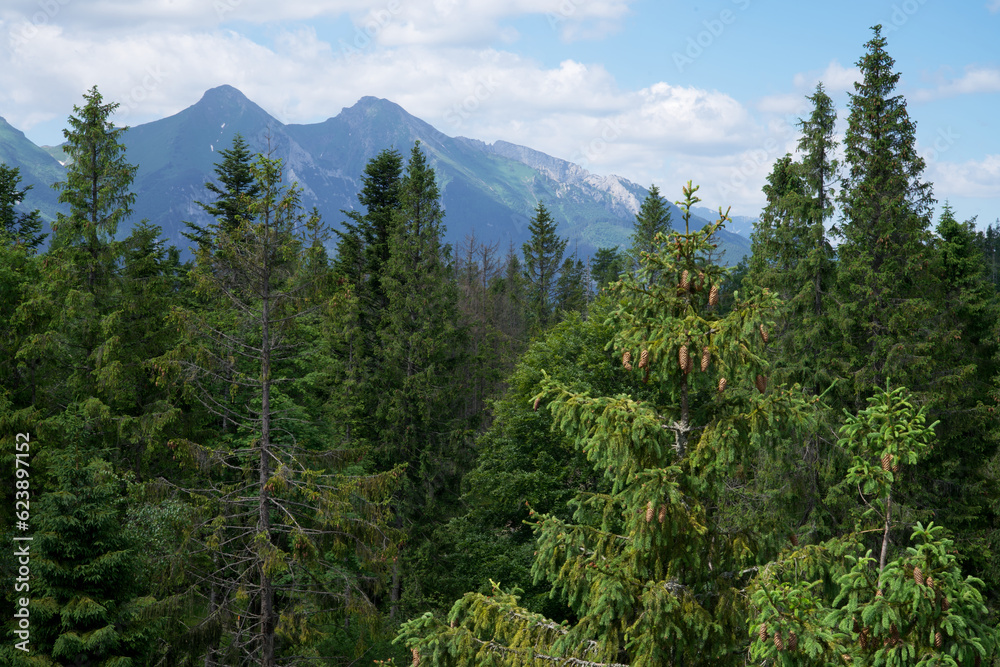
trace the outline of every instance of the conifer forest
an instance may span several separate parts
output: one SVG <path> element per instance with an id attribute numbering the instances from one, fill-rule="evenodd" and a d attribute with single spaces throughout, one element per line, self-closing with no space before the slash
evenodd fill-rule
<path id="1" fill-rule="evenodd" d="M 0 164 L 0 435 L 3 626 L 0 665 L 120 667 L 429 666 L 1000 666 L 1000 282 L 993 267 L 1000 229 L 982 229 L 934 196 L 885 38 L 876 26 L 857 63 L 863 79 L 839 111 L 819 83 L 798 126 L 798 150 L 773 162 L 748 258 L 731 268 L 722 263 L 717 238 L 729 212 L 702 228 L 692 222 L 698 183 L 654 185 L 636 217 L 630 245 L 575 254 L 552 208 L 538 202 L 524 246 L 442 242 L 446 221 L 435 173 L 421 144 L 381 151 L 363 171 L 356 209 L 333 221 L 303 207 L 300 190 L 269 153 L 253 153 L 241 136 L 219 153 L 208 199 L 196 203 L 214 222 L 186 224 L 193 260 L 165 242 L 157 226 L 132 219 L 134 165 L 127 161 L 111 103 L 93 86 L 73 110 L 65 132 L 69 177 L 55 187 L 65 207 L 47 234 L 16 168 Z"/>

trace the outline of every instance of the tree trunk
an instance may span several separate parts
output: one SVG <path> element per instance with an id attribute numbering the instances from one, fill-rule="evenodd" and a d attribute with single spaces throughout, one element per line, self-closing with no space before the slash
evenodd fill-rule
<path id="1" fill-rule="evenodd" d="M 270 474 L 270 395 L 270 353 L 269 326 L 270 306 L 267 291 L 270 284 L 266 256 L 263 271 L 262 329 L 261 356 L 262 392 L 259 479 L 260 492 L 259 497 L 259 516 L 258 531 L 270 542 L 271 531 L 267 485 Z M 259 559 L 261 603 L 260 612 L 261 667 L 274 667 L 273 585 L 265 569 L 265 562 Z"/>

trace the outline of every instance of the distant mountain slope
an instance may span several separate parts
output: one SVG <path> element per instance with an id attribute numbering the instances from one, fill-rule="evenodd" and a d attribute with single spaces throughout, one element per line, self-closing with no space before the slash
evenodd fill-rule
<path id="1" fill-rule="evenodd" d="M 645 188 L 617 176 L 599 176 L 569 162 L 503 140 L 489 145 L 477 140 L 447 136 L 390 101 L 367 96 L 322 123 L 284 125 L 230 85 L 208 90 L 197 103 L 170 117 L 131 128 L 124 136 L 129 161 L 139 166 L 133 188 L 137 196 L 133 219 L 146 218 L 162 227 L 168 240 L 185 250 L 190 243 L 182 236 L 184 220 L 205 224 L 209 221 L 195 201 L 212 201 L 203 183 L 215 179 L 214 170 L 220 151 L 229 148 L 237 131 L 242 134 L 253 151 L 268 152 L 284 161 L 287 181 L 299 183 L 305 208 L 316 207 L 327 221 L 337 226 L 345 217 L 341 211 L 356 208 L 361 176 L 368 161 L 384 148 L 396 148 L 406 160 L 415 141 L 419 140 L 437 174 L 446 215 L 447 240 L 457 245 L 474 232 L 478 240 L 498 244 L 503 252 L 511 242 L 518 249 L 528 237 L 528 220 L 541 199 L 559 223 L 559 231 L 582 256 L 590 255 L 596 248 L 627 244 L 640 203 L 647 193 Z M 722 239 L 729 263 L 735 263 L 750 248 L 743 238 L 728 234 Z M 59 166 L 44 150 L 35 147 L 37 152 Z M 673 208 L 673 220 L 678 224 L 681 214 Z"/>
<path id="2" fill-rule="evenodd" d="M 47 223 L 55 219 L 57 211 L 62 207 L 58 202 L 58 194 L 50 185 L 65 178 L 63 166 L 44 150 L 37 146 L 4 119 L 0 117 L 0 162 L 20 169 L 21 187 L 32 186 L 20 208 L 26 211 L 38 209 L 46 222 L 45 229 L 46 234 L 50 231 Z"/>

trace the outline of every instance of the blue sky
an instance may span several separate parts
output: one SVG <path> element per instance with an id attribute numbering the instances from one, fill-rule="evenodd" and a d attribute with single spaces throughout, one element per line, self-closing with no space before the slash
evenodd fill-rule
<path id="1" fill-rule="evenodd" d="M 6 0 L 0 11 L 0 114 L 39 144 L 59 143 L 66 118 L 91 84 L 121 104 L 118 123 L 134 125 L 170 115 L 196 102 L 207 88 L 226 83 L 234 85 L 284 123 L 321 122 L 368 94 L 393 100 L 447 134 L 520 143 L 581 164 L 597 175 L 617 174 L 645 185 L 656 183 L 668 197 L 678 198 L 682 183 L 693 178 L 708 206 L 732 205 L 734 214 L 757 215 L 764 200 L 760 190 L 775 159 L 796 146 L 795 121 L 810 111 L 806 97 L 822 79 L 844 120 L 858 61 L 876 23 L 882 24 L 912 119 L 916 121 L 918 145 L 939 202 L 950 201 L 961 220 L 977 216 L 981 227 L 1000 218 L 1000 0 L 852 0 L 833 2 L 593 0 L 239 0 Z"/>

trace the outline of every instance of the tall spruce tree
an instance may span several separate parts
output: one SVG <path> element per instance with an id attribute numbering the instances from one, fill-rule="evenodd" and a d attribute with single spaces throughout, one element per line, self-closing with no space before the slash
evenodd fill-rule
<path id="1" fill-rule="evenodd" d="M 523 244 L 524 270 L 528 285 L 528 298 L 533 326 L 542 329 L 550 325 L 554 318 L 555 291 L 558 279 L 558 273 L 561 266 L 568 239 L 560 238 L 556 232 L 557 225 L 542 202 L 538 202 L 534 216 L 529 223 L 530 240 Z"/>
<path id="2" fill-rule="evenodd" d="M 726 507 L 727 483 L 743 466 L 766 450 L 777 433 L 808 418 L 804 401 L 785 390 L 768 386 L 765 356 L 766 320 L 777 299 L 768 293 L 747 300 L 725 318 L 718 315 L 716 289 L 726 270 L 703 259 L 722 220 L 701 230 L 669 236 L 659 251 L 647 256 L 639 275 L 622 279 L 617 307 L 607 322 L 618 332 L 604 361 L 651 387 L 645 395 L 596 396 L 581 383 L 543 379 L 533 405 L 550 410 L 557 426 L 587 458 L 610 490 L 583 490 L 570 504 L 574 515 L 568 520 L 554 513 L 535 516 L 536 555 L 533 570 L 536 581 L 548 580 L 553 594 L 568 604 L 571 621 L 560 624 L 522 608 L 515 594 L 496 586 L 492 595 L 471 592 L 453 606 L 447 620 L 428 613 L 405 624 L 397 640 L 412 648 L 415 659 L 438 665 L 745 665 L 745 602 L 741 590 L 756 562 L 759 537 L 750 517 L 738 528 Z M 689 218 L 696 188 L 687 186 L 683 208 Z M 652 270 L 664 277 L 657 283 L 648 282 Z"/>
<path id="3" fill-rule="evenodd" d="M 212 244 L 199 249 L 192 277 L 207 308 L 176 308 L 173 316 L 185 335 L 179 346 L 156 361 L 161 372 L 174 374 L 205 407 L 236 425 L 235 434 L 222 433 L 202 444 L 177 437 L 171 444 L 185 461 L 197 465 L 205 480 L 197 488 L 180 488 L 201 511 L 201 522 L 193 529 L 191 564 L 206 615 L 196 630 L 222 638 L 206 655 L 206 665 L 274 665 L 285 655 L 298 655 L 307 638 L 322 630 L 320 626 L 347 608 L 363 616 L 374 610 L 358 569 L 376 577 L 394 548 L 384 506 L 398 472 L 371 475 L 354 466 L 359 457 L 337 449 L 335 425 L 324 429 L 322 418 L 299 403 L 293 389 L 303 319 L 317 310 L 322 292 L 313 284 L 324 272 L 303 269 L 312 260 L 312 250 L 303 247 L 309 222 L 300 206 L 298 188 L 281 186 L 281 161 L 260 155 L 251 169 L 260 191 L 234 229 L 223 218 L 211 226 Z"/>
<path id="4" fill-rule="evenodd" d="M 408 595 L 420 599 L 422 582 L 413 569 L 422 553 L 434 548 L 429 539 L 434 521 L 443 522 L 452 515 L 461 473 L 468 465 L 466 450 L 462 445 L 462 428 L 455 415 L 458 411 L 457 380 L 463 345 L 463 332 L 458 328 L 457 287 L 449 278 L 446 254 L 440 238 L 444 235 L 443 214 L 434 172 L 417 142 L 414 146 L 399 190 L 400 208 L 393 213 L 392 233 L 388 240 L 389 259 L 381 284 L 388 302 L 380 337 L 380 377 L 384 387 L 377 414 L 381 426 L 380 445 L 386 463 L 406 465 L 405 482 L 393 502 L 399 526 L 410 533 L 403 563 L 393 563 L 390 616 L 397 616 L 405 585 Z"/>
<path id="5" fill-rule="evenodd" d="M 130 216 L 135 199 L 131 186 L 137 167 L 127 162 L 125 148 L 120 140 L 127 128 L 116 128 L 109 119 L 119 105 L 115 103 L 106 103 L 95 85 L 84 97 L 86 104 L 82 107 L 74 106 L 74 114 L 69 119 L 70 128 L 63 131 L 66 142 L 64 149 L 69 159 L 67 180 L 53 185 L 60 192 L 59 201 L 70 206 L 69 215 L 60 213 L 54 226 L 53 247 L 75 249 L 77 268 L 85 278 L 85 288 L 93 294 L 101 284 L 107 284 L 114 267 L 115 257 L 115 238 L 120 224 Z"/>
<path id="6" fill-rule="evenodd" d="M 253 156 L 243 136 L 238 132 L 233 138 L 231 147 L 220 152 L 221 159 L 213 169 L 219 183 L 205 182 L 205 188 L 217 198 L 211 203 L 195 202 L 203 211 L 214 218 L 229 231 L 236 229 L 242 220 L 246 219 L 250 213 L 249 209 L 252 202 L 260 193 L 260 187 L 255 178 L 252 170 Z M 184 233 L 185 237 L 202 246 L 211 243 L 212 233 L 210 228 L 190 222 L 184 222 L 189 231 Z"/>
<path id="7" fill-rule="evenodd" d="M 883 386 L 888 378 L 921 393 L 930 374 L 931 344 L 925 324 L 933 318 L 934 306 L 927 298 L 930 260 L 930 235 L 931 185 L 922 180 L 925 163 L 915 150 L 915 125 L 908 115 L 904 98 L 894 93 L 900 74 L 893 71 L 894 61 L 885 50 L 886 41 L 878 24 L 862 58 L 858 62 L 862 78 L 850 96 L 848 123 L 844 146 L 846 169 L 839 198 L 843 222 L 836 228 L 843 240 L 838 247 L 838 294 L 841 305 L 840 318 L 844 333 L 845 352 L 856 405 L 860 407 L 871 388 Z"/>
<path id="8" fill-rule="evenodd" d="M 755 228 L 753 237 L 748 282 L 775 291 L 783 301 L 775 333 L 775 344 L 781 353 L 776 360 L 775 370 L 780 378 L 801 383 L 819 394 L 827 388 L 835 375 L 829 353 L 829 333 L 833 319 L 830 302 L 835 280 L 832 246 L 827 237 L 826 224 L 832 213 L 833 190 L 832 183 L 839 167 L 833 155 L 838 142 L 833 138 L 836 115 L 832 102 L 820 83 L 809 99 L 814 106 L 810 117 L 799 122 L 802 134 L 797 145 L 802 157 L 796 162 L 789 154 L 777 160 L 764 188 L 767 204 Z"/>

